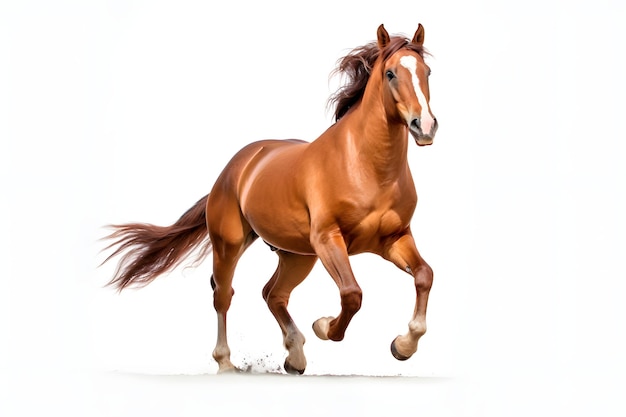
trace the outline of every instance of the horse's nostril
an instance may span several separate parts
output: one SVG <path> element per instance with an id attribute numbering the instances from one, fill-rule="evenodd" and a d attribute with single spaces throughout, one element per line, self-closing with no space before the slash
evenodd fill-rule
<path id="1" fill-rule="evenodd" d="M 420 120 L 416 118 L 417 119 L 413 119 L 410 124 L 410 129 L 418 131 L 421 130 Z"/>

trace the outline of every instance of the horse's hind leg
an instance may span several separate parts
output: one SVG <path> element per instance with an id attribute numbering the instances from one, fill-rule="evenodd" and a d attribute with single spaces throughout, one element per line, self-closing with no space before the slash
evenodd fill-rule
<path id="1" fill-rule="evenodd" d="M 317 257 L 313 256 L 298 255 L 281 250 L 277 251 L 279 258 L 279 264 L 274 274 L 263 289 L 263 296 L 270 310 L 276 319 L 283 333 L 284 346 L 289 352 L 284 364 L 285 371 L 292 374 L 302 374 L 306 367 L 306 360 L 303 349 L 305 338 L 295 324 L 287 309 L 290 295 L 293 289 L 305 279 L 315 264 Z"/>
<path id="2" fill-rule="evenodd" d="M 218 373 L 236 370 L 230 359 L 230 351 L 227 340 L 227 313 L 230 306 L 234 292 L 232 284 L 235 268 L 240 257 L 248 246 L 253 242 L 256 236 L 249 234 L 250 238 L 246 239 L 243 234 L 237 239 L 227 240 L 220 236 L 213 234 L 211 238 L 213 246 L 213 274 L 211 278 L 211 284 L 213 288 L 214 305 L 217 315 L 217 324 L 218 332 L 216 346 L 213 352 L 213 357 L 217 362 L 219 366 Z"/>
<path id="3" fill-rule="evenodd" d="M 218 261 L 219 256 L 214 256 L 214 272 L 211 278 L 211 283 L 214 293 L 214 305 L 217 315 L 217 324 L 218 332 L 216 345 L 212 355 L 219 365 L 218 373 L 237 370 L 230 360 L 230 350 L 227 340 L 227 312 L 230 306 L 234 292 L 232 285 L 232 280 L 236 261 Z"/>

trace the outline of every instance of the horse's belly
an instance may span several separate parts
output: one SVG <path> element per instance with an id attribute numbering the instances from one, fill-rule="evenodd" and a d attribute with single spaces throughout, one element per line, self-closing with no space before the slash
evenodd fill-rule
<path id="1" fill-rule="evenodd" d="M 243 214 L 255 233 L 270 245 L 283 250 L 295 253 L 306 254 L 315 254 L 310 243 L 310 226 L 304 210 L 289 210 L 284 207 L 270 205 L 262 207 L 256 203 L 253 207 L 249 207 Z"/>

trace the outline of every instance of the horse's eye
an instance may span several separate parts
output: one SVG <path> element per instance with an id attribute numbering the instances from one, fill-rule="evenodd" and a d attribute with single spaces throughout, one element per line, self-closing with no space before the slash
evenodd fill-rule
<path id="1" fill-rule="evenodd" d="M 395 78 L 395 74 L 390 70 L 389 69 L 386 73 L 386 76 L 389 81 L 393 80 Z"/>

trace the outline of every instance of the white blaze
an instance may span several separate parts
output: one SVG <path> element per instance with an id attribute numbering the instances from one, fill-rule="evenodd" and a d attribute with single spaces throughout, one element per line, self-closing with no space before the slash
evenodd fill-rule
<path id="1" fill-rule="evenodd" d="M 413 56 L 408 55 L 400 58 L 400 64 L 404 67 L 411 73 L 413 86 L 419 103 L 421 107 L 420 121 L 422 132 L 426 135 L 430 134 L 435 121 L 429 111 L 427 100 L 420 87 L 420 80 L 417 73 L 417 58 Z"/>

